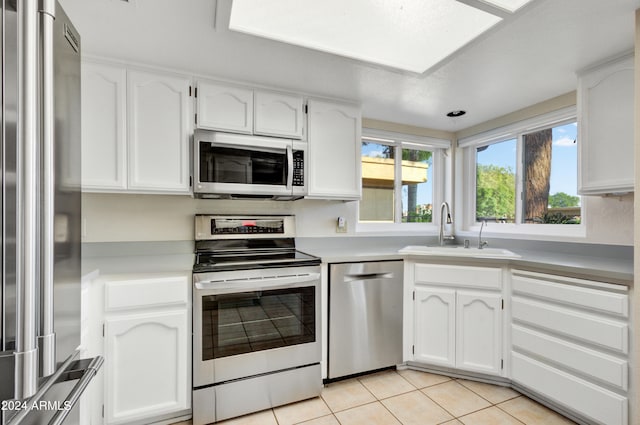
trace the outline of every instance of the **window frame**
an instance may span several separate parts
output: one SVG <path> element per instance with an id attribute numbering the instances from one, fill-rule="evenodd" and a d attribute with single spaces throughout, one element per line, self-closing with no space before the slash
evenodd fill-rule
<path id="1" fill-rule="evenodd" d="M 385 234 L 392 233 L 401 234 L 405 233 L 430 235 L 438 233 L 439 215 L 439 209 L 435 207 L 440 204 L 445 197 L 446 173 L 447 164 L 451 156 L 452 141 L 448 140 L 375 129 L 363 128 L 360 143 L 369 140 L 383 144 L 394 146 L 394 155 L 395 159 L 402 158 L 402 149 L 409 149 L 424 150 L 432 152 L 432 174 L 433 212 L 431 223 L 417 223 L 360 221 L 360 200 L 357 204 L 356 213 L 357 222 L 356 227 L 356 233 L 380 233 Z M 402 216 L 402 199 L 401 160 L 394 163 L 394 219 Z M 360 157 L 357 165 L 360 169 L 361 176 L 362 158 Z M 359 183 L 362 185 L 362 178 Z"/>
<path id="2" fill-rule="evenodd" d="M 580 224 L 540 224 L 522 223 L 523 215 L 522 194 L 524 190 L 523 136 L 538 131 L 563 125 L 577 121 L 577 113 L 575 105 L 555 111 L 472 136 L 458 140 L 458 147 L 461 151 L 463 174 L 462 182 L 463 206 L 463 218 L 462 231 L 475 232 L 480 229 L 480 222 L 476 221 L 476 148 L 516 139 L 516 188 L 515 223 L 492 223 L 484 230 L 485 234 L 508 235 L 529 235 L 533 237 L 542 237 L 547 236 L 565 238 L 586 238 L 586 227 L 587 217 L 584 198 L 581 199 L 581 219 Z M 577 165 L 579 170 L 580 152 L 578 147 Z"/>

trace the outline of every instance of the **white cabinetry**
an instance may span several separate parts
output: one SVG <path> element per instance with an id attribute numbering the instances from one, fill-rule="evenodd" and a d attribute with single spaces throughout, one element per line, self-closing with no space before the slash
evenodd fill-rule
<path id="1" fill-rule="evenodd" d="M 199 82 L 197 86 L 197 112 L 196 127 L 204 129 L 226 131 L 238 133 L 252 134 L 253 128 L 253 89 L 235 86 L 223 83 Z"/>
<path id="2" fill-rule="evenodd" d="M 86 191 L 99 190 L 124 190 L 127 184 L 126 121 L 126 71 L 123 67 L 83 62 L 82 67 L 81 89 L 82 95 L 82 123 L 81 127 L 82 137 L 82 189 Z"/>
<path id="3" fill-rule="evenodd" d="M 502 375 L 503 342 L 502 335 L 502 269 L 497 268 L 429 264 L 406 262 L 405 273 L 405 300 L 410 297 L 411 301 L 405 304 L 405 327 L 405 360 L 493 375 Z M 406 329 L 408 323 L 412 329 Z"/>
<path id="4" fill-rule="evenodd" d="M 456 368 L 491 374 L 502 374 L 502 293 L 487 293 L 479 291 L 458 290 L 456 294 Z"/>
<path id="5" fill-rule="evenodd" d="M 299 139 L 303 138 L 304 124 L 305 118 L 303 100 L 302 96 L 279 93 L 260 90 L 256 90 L 254 94 L 254 133 L 261 135 L 287 137 Z"/>
<path id="6" fill-rule="evenodd" d="M 314 99 L 308 99 L 308 149 L 309 153 L 308 168 L 308 198 L 315 198 L 350 200 L 359 200 L 361 196 L 360 167 L 361 131 L 361 112 L 358 106 Z"/>
<path id="7" fill-rule="evenodd" d="M 449 289 L 444 289 L 421 286 L 415 286 L 415 317 L 414 360 L 443 366 L 454 367 L 456 362 L 455 347 L 456 291 Z"/>
<path id="8" fill-rule="evenodd" d="M 628 288 L 624 286 L 517 270 L 512 271 L 511 377 L 516 385 L 537 393 L 580 416 L 600 424 L 613 425 L 626 425 L 628 421 L 628 401 L 627 397 L 629 338 L 628 320 L 629 312 Z"/>
<path id="9" fill-rule="evenodd" d="M 634 165 L 633 161 L 634 131 L 634 55 L 628 55 L 581 72 L 578 76 L 578 95 L 579 149 L 579 192 L 584 195 L 593 195 L 630 192 L 634 191 Z"/>
<path id="10" fill-rule="evenodd" d="M 197 128 L 230 132 L 302 139 L 304 128 L 304 118 L 303 97 L 299 95 L 260 90 L 223 83 L 211 82 L 199 82 L 197 94 Z"/>
<path id="11" fill-rule="evenodd" d="M 183 77 L 136 71 L 128 71 L 128 128 L 129 152 L 129 188 L 135 190 L 189 192 L 189 94 L 190 80 Z"/>
<path id="12" fill-rule="evenodd" d="M 95 63 L 84 61 L 82 67 L 82 144 L 82 186 L 84 191 L 103 192 L 124 191 L 142 193 L 189 193 L 189 126 L 190 104 L 189 96 L 190 78 L 182 76 L 158 72 L 145 72 L 107 63 Z"/>
<path id="13" fill-rule="evenodd" d="M 122 276 L 115 275 L 97 279 L 92 285 L 93 305 L 103 307 L 95 313 L 91 322 L 102 327 L 102 339 L 100 344 L 95 344 L 97 353 L 104 355 L 104 395 L 101 400 L 104 407 L 103 424 L 148 423 L 175 418 L 182 418 L 191 413 L 191 318 L 189 304 L 189 284 L 187 274 L 174 275 Z"/>

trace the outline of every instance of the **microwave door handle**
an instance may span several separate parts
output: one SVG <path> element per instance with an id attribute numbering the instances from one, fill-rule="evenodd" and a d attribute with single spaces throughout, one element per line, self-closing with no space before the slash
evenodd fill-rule
<path id="1" fill-rule="evenodd" d="M 287 182 L 286 187 L 288 191 L 292 191 L 293 189 L 293 149 L 291 145 L 288 145 L 286 149 L 287 153 Z"/>

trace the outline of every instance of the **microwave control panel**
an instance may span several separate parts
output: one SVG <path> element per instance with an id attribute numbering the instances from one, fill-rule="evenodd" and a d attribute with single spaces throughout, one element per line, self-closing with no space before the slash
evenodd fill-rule
<path id="1" fill-rule="evenodd" d="M 293 151 L 293 186 L 304 186 L 304 151 Z"/>

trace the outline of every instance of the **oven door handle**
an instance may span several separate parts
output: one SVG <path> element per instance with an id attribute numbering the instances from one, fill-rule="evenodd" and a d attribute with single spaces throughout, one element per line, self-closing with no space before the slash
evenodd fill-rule
<path id="1" fill-rule="evenodd" d="M 236 292 L 260 290 L 278 287 L 284 287 L 299 286 L 302 284 L 310 282 L 319 282 L 320 278 L 320 273 L 308 273 L 308 274 L 292 276 L 283 276 L 269 277 L 258 279 L 240 279 L 215 281 L 215 280 L 195 282 L 194 285 L 197 290 L 213 290 L 218 293 L 227 292 Z"/>

